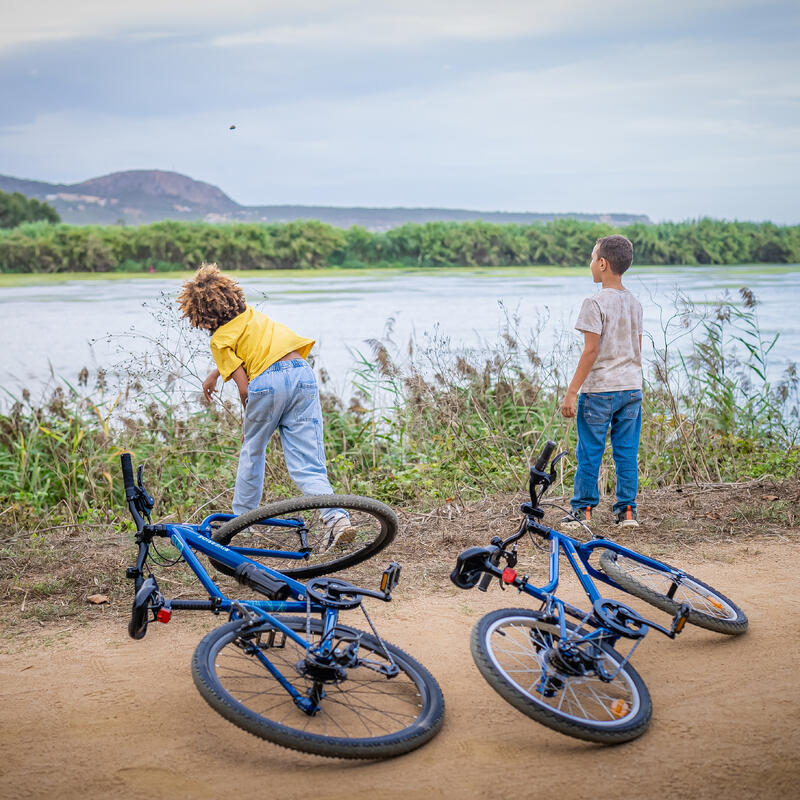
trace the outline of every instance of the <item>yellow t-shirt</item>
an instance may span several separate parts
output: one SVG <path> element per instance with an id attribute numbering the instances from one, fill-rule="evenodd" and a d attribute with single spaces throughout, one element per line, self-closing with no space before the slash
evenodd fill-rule
<path id="1" fill-rule="evenodd" d="M 211 352 L 221 376 L 226 382 L 239 366 L 243 365 L 250 381 L 284 356 L 295 350 L 305 359 L 314 344 L 314 339 L 301 337 L 286 326 L 277 322 L 248 305 L 245 311 L 217 329 L 212 336 L 210 342 Z"/>

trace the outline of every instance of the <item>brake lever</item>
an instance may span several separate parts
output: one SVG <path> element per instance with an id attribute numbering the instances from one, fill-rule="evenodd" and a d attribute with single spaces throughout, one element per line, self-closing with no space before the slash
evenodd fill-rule
<path id="1" fill-rule="evenodd" d="M 557 464 L 564 458 L 569 454 L 569 451 L 563 450 L 551 461 L 550 470 L 550 475 L 551 483 L 555 482 L 557 476 L 556 469 Z"/>
<path id="2" fill-rule="evenodd" d="M 142 511 L 150 522 L 150 514 L 155 504 L 155 500 L 146 489 L 143 483 L 143 476 L 144 464 L 139 464 L 137 471 L 137 479 L 138 499 L 141 501 Z"/>

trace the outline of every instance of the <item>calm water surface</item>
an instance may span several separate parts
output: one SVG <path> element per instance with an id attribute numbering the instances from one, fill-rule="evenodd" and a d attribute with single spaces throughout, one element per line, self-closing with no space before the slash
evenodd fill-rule
<path id="1" fill-rule="evenodd" d="M 509 313 L 521 315 L 524 329 L 535 327 L 538 319 L 547 320 L 539 345 L 549 348 L 560 333 L 571 330 L 582 299 L 597 290 L 587 275 L 543 276 L 532 271 L 447 271 L 435 273 L 389 272 L 303 277 L 283 273 L 240 279 L 249 301 L 300 333 L 317 339 L 317 363 L 326 369 L 339 389 L 346 387 L 356 358 L 353 351 L 369 352 L 368 339 L 382 337 L 388 319 L 394 319 L 392 339 L 401 346 L 412 336 L 423 346 L 433 336 L 450 339 L 453 345 L 478 348 L 495 341 Z M 55 377 L 73 382 L 82 367 L 113 366 L 120 362 L 120 351 L 138 352 L 148 346 L 140 335 L 160 336 L 160 324 L 154 313 L 159 307 L 159 297 L 175 297 L 180 285 L 180 279 L 69 281 L 61 284 L 0 288 L 0 335 L 5 343 L 1 359 L 3 387 L 15 395 L 25 386 L 35 392 Z M 747 285 L 759 300 L 759 320 L 766 336 L 781 333 L 770 363 L 773 377 L 800 355 L 800 264 L 787 267 L 691 267 L 632 270 L 624 280 L 643 303 L 646 330 L 659 340 L 662 316 L 669 316 L 678 290 L 697 304 L 712 302 Z M 645 358 L 653 353 L 648 343 Z"/>

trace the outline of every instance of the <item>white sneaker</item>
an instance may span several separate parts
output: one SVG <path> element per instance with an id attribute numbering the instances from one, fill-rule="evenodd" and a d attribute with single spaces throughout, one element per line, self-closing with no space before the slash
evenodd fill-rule
<path id="1" fill-rule="evenodd" d="M 338 544 L 342 545 L 351 543 L 355 538 L 357 530 L 351 523 L 349 516 L 345 515 L 341 515 L 326 523 L 326 530 L 328 533 L 328 538 L 324 548 L 326 551 L 331 549 Z"/>

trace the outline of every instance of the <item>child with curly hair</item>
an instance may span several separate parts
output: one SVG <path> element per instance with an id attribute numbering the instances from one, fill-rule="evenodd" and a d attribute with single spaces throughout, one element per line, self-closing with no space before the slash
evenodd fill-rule
<path id="1" fill-rule="evenodd" d="M 210 349 L 217 367 L 203 382 L 204 397 L 210 403 L 219 378 L 236 382 L 244 409 L 244 429 L 232 509 L 238 516 L 260 506 L 264 482 L 266 448 L 273 433 L 279 431 L 287 468 L 291 477 L 304 494 L 334 494 L 327 473 L 323 444 L 323 422 L 318 389 L 313 371 L 306 360 L 315 340 L 302 336 L 246 304 L 244 292 L 231 277 L 219 271 L 216 264 L 203 264 L 192 279 L 185 282 L 177 300 L 183 314 L 192 326 L 211 332 Z M 321 512 L 329 533 L 327 547 L 352 540 L 355 532 L 345 511 L 339 508 L 327 508 Z"/>

